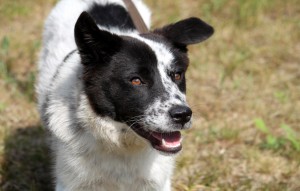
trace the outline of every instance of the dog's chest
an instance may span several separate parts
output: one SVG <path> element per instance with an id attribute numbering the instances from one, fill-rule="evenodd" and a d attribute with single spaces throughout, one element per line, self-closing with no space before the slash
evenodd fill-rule
<path id="1" fill-rule="evenodd" d="M 77 172 L 70 174 L 80 174 L 82 182 L 79 183 L 77 178 L 73 185 L 77 185 L 78 188 L 85 190 L 117 190 L 121 191 L 144 190 L 164 190 L 168 183 L 166 182 L 170 177 L 172 172 L 174 160 L 172 157 L 169 157 L 158 155 L 154 152 L 150 151 L 143 154 L 127 156 L 128 157 L 105 154 L 91 155 L 85 155 L 84 157 L 80 157 L 77 161 L 73 163 Z"/>

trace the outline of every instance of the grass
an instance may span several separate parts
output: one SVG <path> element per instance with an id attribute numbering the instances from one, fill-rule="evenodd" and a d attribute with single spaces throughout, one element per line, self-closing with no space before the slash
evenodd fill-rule
<path id="1" fill-rule="evenodd" d="M 262 119 L 255 119 L 255 124 L 258 129 L 265 135 L 265 140 L 263 140 L 262 145 L 263 148 L 277 150 L 282 149 L 282 147 L 284 147 L 288 144 L 292 145 L 291 146 L 291 149 L 294 149 L 299 152 L 300 150 L 300 140 L 296 137 L 298 137 L 297 133 L 289 126 L 285 124 L 281 124 L 281 126 L 280 126 L 284 132 L 284 136 L 280 137 L 278 137 L 271 132 L 271 130 L 270 130 Z"/>
<path id="2" fill-rule="evenodd" d="M 194 127 L 185 133 L 184 150 L 178 158 L 177 167 L 173 180 L 173 187 L 175 191 L 224 190 L 249 190 L 292 191 L 300 190 L 300 135 L 300 53 L 300 9 L 298 0 L 283 1 L 279 0 L 196 0 L 169 0 L 163 1 L 145 0 L 153 12 L 153 26 L 157 27 L 190 16 L 197 16 L 213 25 L 216 32 L 210 40 L 199 45 L 189 47 L 191 64 L 188 73 L 188 98 L 194 112 Z M 48 180 L 50 163 L 44 131 L 40 125 L 35 103 L 34 90 L 35 75 L 37 70 L 36 63 L 42 33 L 43 21 L 54 4 L 56 0 L 30 0 L 16 1 L 2 0 L 0 4 L 0 145 L 0 190 L 51 190 L 51 184 Z"/>

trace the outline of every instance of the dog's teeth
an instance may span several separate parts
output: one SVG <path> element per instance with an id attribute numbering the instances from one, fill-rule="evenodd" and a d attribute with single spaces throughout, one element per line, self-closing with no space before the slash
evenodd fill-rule
<path id="1" fill-rule="evenodd" d="M 165 141 L 165 139 L 162 139 L 162 144 L 164 147 L 171 148 L 175 148 L 179 146 L 180 146 L 180 145 L 182 138 L 181 138 L 179 143 L 177 144 L 170 144 Z"/>

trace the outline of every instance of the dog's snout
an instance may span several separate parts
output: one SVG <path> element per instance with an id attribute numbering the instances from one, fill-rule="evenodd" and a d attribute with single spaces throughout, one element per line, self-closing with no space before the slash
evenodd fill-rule
<path id="1" fill-rule="evenodd" d="M 186 106 L 182 106 L 178 105 L 177 106 L 173 106 L 169 111 L 171 117 L 175 123 L 183 124 L 181 125 L 184 126 L 184 124 L 185 124 L 190 121 L 192 114 L 192 112 L 190 108 Z"/>

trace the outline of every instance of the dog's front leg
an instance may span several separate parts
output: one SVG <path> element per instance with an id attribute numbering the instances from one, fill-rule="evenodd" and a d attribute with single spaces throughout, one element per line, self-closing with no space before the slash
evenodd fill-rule
<path id="1" fill-rule="evenodd" d="M 162 191 L 171 191 L 171 182 L 169 178 L 165 183 L 163 188 Z"/>

